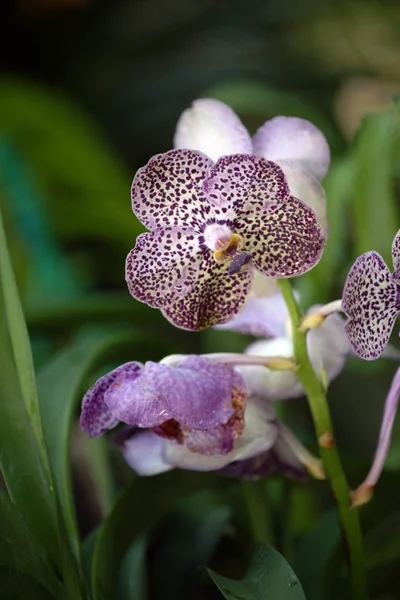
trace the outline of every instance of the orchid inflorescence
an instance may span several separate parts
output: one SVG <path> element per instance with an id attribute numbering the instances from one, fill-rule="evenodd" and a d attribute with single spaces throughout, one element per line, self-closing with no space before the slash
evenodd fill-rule
<path id="1" fill-rule="evenodd" d="M 126 279 L 131 296 L 155 308 L 177 327 L 197 331 L 212 326 L 261 337 L 240 354 L 170 355 L 158 362 L 128 362 L 100 378 L 82 399 L 81 427 L 91 437 L 99 436 L 120 423 L 125 424 L 113 436 L 113 444 L 121 448 L 129 465 L 140 475 L 153 475 L 174 468 L 212 471 L 243 478 L 266 476 L 277 470 L 302 480 L 309 474 L 323 479 L 324 471 L 320 460 L 313 456 L 278 417 L 274 402 L 304 395 L 304 387 L 299 374 L 288 310 L 275 281 L 300 275 L 315 267 L 321 257 L 328 234 L 325 194 L 320 181 L 329 168 L 330 152 L 325 136 L 312 124 L 296 117 L 276 117 L 266 122 L 252 138 L 234 112 L 227 106 L 215 99 L 196 100 L 180 117 L 174 139 L 174 149 L 154 157 L 136 173 L 132 186 L 132 209 L 149 231 L 140 235 L 126 260 Z M 324 390 L 340 372 L 348 356 L 355 355 L 370 361 L 381 356 L 398 359 L 399 353 L 387 343 L 400 309 L 400 231 L 393 242 L 393 274 L 374 250 L 359 257 L 349 272 L 341 300 L 310 309 L 298 327 L 307 333 L 307 350 L 312 367 Z M 400 378 L 398 373 L 388 396 L 376 458 L 368 478 L 353 495 L 354 505 L 366 501 L 380 474 L 387 453 L 400 390 Z M 348 318 L 347 322 L 338 312 L 343 311 Z"/>

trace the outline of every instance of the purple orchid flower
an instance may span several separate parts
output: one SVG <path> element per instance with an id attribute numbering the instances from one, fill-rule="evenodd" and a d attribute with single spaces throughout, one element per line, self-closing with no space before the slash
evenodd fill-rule
<path id="1" fill-rule="evenodd" d="M 186 357 L 175 366 L 151 362 L 144 365 L 134 362 L 126 363 L 99 379 L 83 398 L 80 425 L 89 437 L 98 437 L 121 421 L 142 428 L 150 428 L 160 436 L 176 439 L 179 443 L 183 443 L 194 452 L 224 454 L 232 450 L 234 440 L 242 433 L 244 425 L 244 412 L 247 395 L 246 387 L 243 378 L 229 365 L 213 362 L 195 355 Z"/>
<path id="2" fill-rule="evenodd" d="M 286 475 L 301 480 L 306 479 L 308 471 L 318 478 L 324 478 L 321 464 L 277 418 L 273 405 L 268 401 L 253 396 L 248 399 L 245 416 L 245 424 L 242 434 L 236 438 L 230 452 L 223 454 L 212 452 L 207 453 L 195 451 L 184 442 L 168 436 L 160 437 L 155 431 L 126 428 L 119 431 L 114 438 L 114 443 L 122 449 L 126 462 L 140 475 L 145 476 L 154 475 L 175 468 L 199 471 L 218 471 L 226 475 L 247 479 L 267 476 L 276 471 L 281 471 Z"/>
<path id="3" fill-rule="evenodd" d="M 389 340 L 396 319 L 400 312 L 400 229 L 394 239 L 392 247 L 392 254 L 394 269 L 392 274 L 381 256 L 376 251 L 370 251 L 358 257 L 348 273 L 343 292 L 342 308 L 348 319 L 345 329 L 354 352 L 364 360 L 374 360 L 382 354 Z"/>
<path id="4" fill-rule="evenodd" d="M 230 151 L 215 162 L 207 155 L 195 149 L 178 149 L 153 157 L 148 164 L 137 172 L 132 185 L 132 208 L 138 218 L 150 231 L 139 236 L 135 247 L 126 258 L 126 278 L 130 293 L 137 299 L 163 311 L 164 315 L 178 327 L 191 330 L 197 330 L 228 321 L 239 312 L 247 297 L 254 268 L 272 278 L 283 278 L 302 274 L 313 267 L 320 259 L 327 235 L 310 206 L 293 196 L 282 169 L 275 163 L 255 154 L 250 142 L 238 142 L 236 126 L 232 126 Z M 179 132 L 182 127 L 178 124 L 176 139 L 183 140 Z M 265 143 L 268 148 L 269 136 L 265 133 Z M 290 133 L 286 127 L 284 135 L 285 140 Z"/>

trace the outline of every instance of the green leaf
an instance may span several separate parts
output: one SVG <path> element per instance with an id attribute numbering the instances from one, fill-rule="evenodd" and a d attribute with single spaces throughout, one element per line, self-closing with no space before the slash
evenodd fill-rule
<path id="1" fill-rule="evenodd" d="M 198 493 L 180 502 L 172 513 L 168 513 L 164 526 L 160 528 L 157 537 L 157 545 L 152 562 L 151 592 L 155 598 L 165 597 L 184 600 L 191 596 L 191 586 L 193 582 L 193 574 L 196 568 L 208 563 L 231 516 L 232 510 L 224 504 L 220 497 L 212 492 L 207 491 Z"/>
<path id="2" fill-rule="evenodd" d="M 143 535 L 135 539 L 125 556 L 122 565 L 118 584 L 117 595 L 118 600 L 146 600 L 148 596 L 147 587 L 146 566 L 147 536 Z M 165 597 L 170 597 L 166 593 Z"/>
<path id="3" fill-rule="evenodd" d="M 75 556 L 79 557 L 80 547 L 79 534 L 76 522 L 71 480 L 69 443 L 71 426 L 76 409 L 82 398 L 83 386 L 87 376 L 122 348 L 131 347 L 137 339 L 133 335 L 119 334 L 113 334 L 84 338 L 71 347 L 61 351 L 56 357 L 41 370 L 38 377 L 39 398 L 46 444 L 57 490 L 59 495 L 71 547 Z"/>
<path id="4" fill-rule="evenodd" d="M 36 580 L 26 574 L 0 564 L 0 597 L 5 600 L 61 600 L 62 596 L 58 595 L 53 595 Z"/>
<path id="5" fill-rule="evenodd" d="M 43 546 L 41 540 L 35 539 L 25 523 L 23 521 L 17 509 L 3 492 L 0 492 L 0 565 L 6 565 L 12 568 L 16 571 L 36 579 L 45 587 L 56 595 L 62 594 L 62 587 L 58 579 L 53 571 L 46 562 L 46 551 Z M 1 597 L 8 597 L 0 594 Z"/>
<path id="6" fill-rule="evenodd" d="M 34 535 L 44 543 L 52 560 L 60 565 L 60 556 L 56 520 L 56 503 L 48 460 L 46 453 L 37 399 L 29 341 L 7 250 L 3 227 L 0 214 L 0 315 L 0 362 L 2 370 L 2 384 L 0 388 L 0 402 L 2 409 L 0 424 L 0 465 L 10 495 Z"/>
<path id="7" fill-rule="evenodd" d="M 142 231 L 143 227 L 132 214 L 129 201 L 129 191 L 132 177 L 108 146 L 103 134 L 96 124 L 67 97 L 53 88 L 42 86 L 20 79 L 3 77 L 0 81 L 0 128 L 3 134 L 14 141 L 22 156 L 34 171 L 36 184 L 47 203 L 47 208 L 58 235 L 70 238 L 85 236 L 106 237 L 120 246 Z"/>
<path id="8" fill-rule="evenodd" d="M 341 539 L 340 525 L 336 511 L 333 509 L 323 515 L 314 525 L 302 538 L 296 550 L 293 561 L 293 567 L 300 578 L 305 591 L 309 600 L 317 600 L 327 597 L 327 590 L 322 587 L 326 584 L 329 568 L 332 560 L 335 556 L 335 551 L 340 547 Z"/>
<path id="9" fill-rule="evenodd" d="M 172 471 L 155 477 L 135 479 L 118 500 L 113 510 L 100 526 L 93 558 L 92 573 L 92 591 L 94 600 L 108 600 L 113 597 L 117 583 L 118 575 L 124 556 L 135 538 L 145 532 L 174 507 L 179 500 L 199 490 L 226 484 L 215 476 L 209 474 Z"/>
<path id="10" fill-rule="evenodd" d="M 245 577 L 238 581 L 224 577 L 208 569 L 210 575 L 226 600 L 305 600 L 305 596 L 301 585 L 294 572 L 283 557 L 275 550 L 268 546 L 259 544 L 257 548 Z"/>
<path id="11" fill-rule="evenodd" d="M 357 134 L 352 153 L 354 160 L 355 175 L 354 188 L 354 224 L 356 251 L 356 256 L 372 249 L 380 253 L 389 264 L 391 264 L 391 245 L 398 228 L 399 214 L 397 208 L 397 202 L 394 191 L 393 175 L 394 165 L 394 147 L 399 131 L 398 119 L 393 108 L 391 110 L 370 115 L 364 119 Z"/>

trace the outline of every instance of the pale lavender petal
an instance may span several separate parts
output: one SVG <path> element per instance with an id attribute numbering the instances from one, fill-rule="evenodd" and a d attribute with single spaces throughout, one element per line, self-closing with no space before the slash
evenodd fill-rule
<path id="1" fill-rule="evenodd" d="M 330 314 L 319 327 L 311 329 L 307 335 L 307 345 L 310 359 L 314 369 L 318 376 L 322 377 L 322 371 L 324 371 L 329 381 L 331 381 L 342 371 L 347 357 L 351 352 L 351 346 L 345 331 L 345 320 L 338 314 Z M 319 307 L 314 307 L 309 310 L 310 314 Z"/>
<path id="2" fill-rule="evenodd" d="M 244 388 L 243 384 L 243 380 L 239 374 L 233 372 L 232 395 L 232 404 L 234 412 L 227 422 L 210 429 L 195 429 L 184 426 L 183 428 L 178 422 L 173 419 L 153 429 L 155 433 L 168 440 L 172 440 L 185 447 L 192 452 L 215 457 L 225 455 L 233 450 L 235 440 L 242 434 L 244 427 L 244 416 L 247 396 L 247 392 Z"/>
<path id="3" fill-rule="evenodd" d="M 127 434 L 119 442 L 117 436 L 115 436 L 114 442 L 120 446 L 127 464 L 140 476 L 149 476 L 158 474 L 172 469 L 172 466 L 164 462 L 163 457 L 164 440 L 151 431 L 131 428 L 125 428 L 131 431 Z"/>
<path id="4" fill-rule="evenodd" d="M 133 211 L 139 220 L 149 229 L 156 229 L 170 226 L 175 228 L 200 232 L 202 225 L 212 213 L 212 208 L 202 191 L 202 184 L 213 162 L 206 156 L 199 152 L 191 150 L 173 150 L 152 157 L 147 165 L 138 170 L 132 184 L 132 205 Z"/>
<path id="5" fill-rule="evenodd" d="M 396 319 L 400 311 L 399 298 L 399 289 L 382 257 L 376 251 L 370 251 L 357 258 L 350 271 L 346 280 L 343 292 L 342 309 L 349 319 L 345 327 L 349 340 L 356 354 L 366 360 L 373 360 L 379 357 L 388 341 Z"/>
<path id="6" fill-rule="evenodd" d="M 223 364 L 216 364 L 198 356 L 189 356 L 176 367 L 151 362 L 147 362 L 141 375 L 136 381 L 118 381 L 118 385 L 112 385 L 105 394 L 105 401 L 111 412 L 124 422 L 142 427 L 154 427 L 172 419 L 185 426 L 200 429 L 214 428 L 222 423 L 226 423 L 234 413 L 235 394 L 246 394 L 244 382 L 232 368 Z"/>
<path id="7" fill-rule="evenodd" d="M 253 147 L 255 153 L 265 158 L 279 163 L 281 158 L 297 161 L 307 170 L 320 180 L 326 174 L 330 163 L 330 150 L 326 138 L 318 128 L 310 122 L 300 118 L 294 117 L 277 116 L 260 127 L 253 138 Z"/>
<path id="8" fill-rule="evenodd" d="M 251 280 L 251 276 L 248 270 L 229 275 L 227 271 L 227 265 L 216 263 L 209 253 L 204 253 L 198 272 L 198 277 L 188 293 L 182 298 L 163 308 L 163 315 L 176 326 L 187 330 L 201 330 L 211 326 L 227 322 L 235 316 L 243 305 L 248 294 Z"/>
<path id="9" fill-rule="evenodd" d="M 234 460 L 243 460 L 256 455 L 271 448 L 276 441 L 277 433 L 275 410 L 272 404 L 262 399 L 253 397 L 248 399 L 245 415 L 245 426 L 242 435 L 235 440 L 233 451 L 223 456 L 207 456 L 190 451 L 187 447 L 166 440 L 164 448 L 164 459 L 167 463 L 177 467 L 191 470 L 208 471 L 219 470 Z"/>
<path id="10" fill-rule="evenodd" d="M 204 185 L 209 197 L 216 204 L 215 213 L 218 219 L 223 219 L 225 209 L 234 232 L 242 237 L 244 242 L 241 252 L 251 254 L 254 266 L 265 275 L 276 278 L 290 277 L 304 273 L 316 265 L 321 257 L 325 242 L 325 236 L 317 221 L 315 213 L 303 202 L 291 196 L 283 173 L 279 166 L 254 155 L 233 155 L 220 158 L 211 171 Z"/>
<path id="11" fill-rule="evenodd" d="M 215 161 L 221 156 L 238 153 L 252 153 L 252 142 L 247 130 L 233 110 L 225 104 L 215 99 L 200 99 L 193 102 L 192 106 L 183 112 L 177 124 L 174 139 L 174 148 L 186 148 L 200 151 Z"/>
<path id="12" fill-rule="evenodd" d="M 135 362 L 129 362 L 117 368 L 100 378 L 88 391 L 83 398 L 80 419 L 80 426 L 88 436 L 93 438 L 98 437 L 117 424 L 119 420 L 107 406 L 104 399 L 105 394 L 111 385 L 118 382 L 122 379 L 126 379 L 135 380 L 140 375 L 142 368 L 142 364 Z"/>
<path id="13" fill-rule="evenodd" d="M 311 208 L 316 214 L 317 220 L 325 234 L 328 235 L 329 231 L 327 212 L 327 204 L 325 192 L 318 179 L 305 169 L 298 163 L 294 161 L 284 160 L 280 160 L 278 164 L 284 172 L 290 191 L 291 195 L 301 200 Z"/>
<path id="14" fill-rule="evenodd" d="M 285 336 L 287 322 L 289 317 L 285 301 L 280 293 L 278 293 L 268 298 L 250 298 L 241 311 L 235 318 L 224 325 L 218 326 L 215 328 L 235 331 L 256 336 L 273 337 L 281 337 Z"/>
<path id="15" fill-rule="evenodd" d="M 253 269 L 251 285 L 249 294 L 249 298 L 268 298 L 275 295 L 279 292 L 277 281 L 264 275 L 255 269 Z"/>
<path id="16" fill-rule="evenodd" d="M 192 287 L 198 276 L 201 260 L 198 243 L 198 236 L 192 233 L 166 228 L 148 233 L 144 233 L 138 236 L 135 248 L 128 254 L 126 262 L 126 279 L 129 291 L 133 297 L 155 308 L 162 308 L 185 296 Z"/>
<path id="17" fill-rule="evenodd" d="M 392 248 L 392 254 L 394 269 L 393 276 L 396 280 L 399 285 L 400 283 L 400 229 L 396 235 L 393 241 Z"/>
<path id="18" fill-rule="evenodd" d="M 366 479 L 360 487 L 368 486 L 374 486 L 377 482 L 382 472 L 386 460 L 390 445 L 393 426 L 397 411 L 400 394 L 400 369 L 398 369 L 394 377 L 388 394 L 386 400 L 377 449 L 372 467 Z"/>
<path id="19" fill-rule="evenodd" d="M 279 371 L 271 370 L 263 366 L 244 366 L 240 365 L 235 367 L 238 372 L 242 375 L 245 381 L 250 395 L 257 395 L 264 398 L 278 400 L 298 397 L 304 394 L 303 388 L 295 372 L 291 371 Z M 277 356 L 289 358 L 293 356 L 294 353 L 292 340 L 286 337 L 282 337 L 264 341 L 259 341 L 252 344 L 246 349 L 246 354 L 253 356 Z"/>

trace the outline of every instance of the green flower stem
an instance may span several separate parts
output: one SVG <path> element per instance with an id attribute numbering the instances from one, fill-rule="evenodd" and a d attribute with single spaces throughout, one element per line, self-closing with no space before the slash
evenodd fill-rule
<path id="1" fill-rule="evenodd" d="M 358 510 L 350 507 L 350 489 L 336 447 L 331 418 L 325 392 L 320 381 L 314 371 L 308 356 L 306 341 L 306 333 L 300 331 L 299 327 L 302 314 L 293 293 L 289 280 L 279 280 L 278 283 L 290 315 L 293 333 L 294 352 L 295 358 L 299 365 L 297 373 L 306 393 L 313 419 L 320 448 L 324 469 L 331 486 L 337 505 L 344 537 L 348 552 L 350 575 L 353 596 L 354 600 L 367 600 L 368 596 L 362 536 Z"/>

